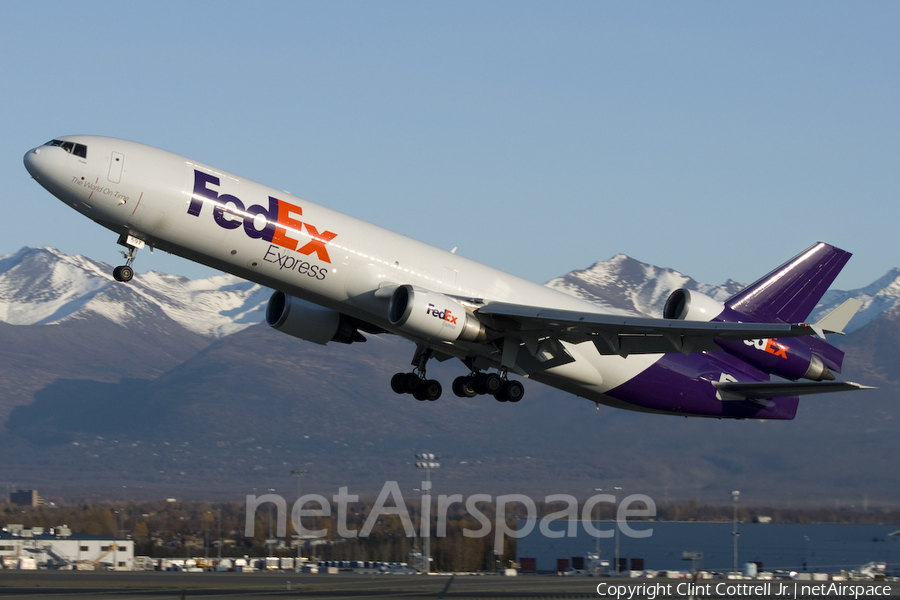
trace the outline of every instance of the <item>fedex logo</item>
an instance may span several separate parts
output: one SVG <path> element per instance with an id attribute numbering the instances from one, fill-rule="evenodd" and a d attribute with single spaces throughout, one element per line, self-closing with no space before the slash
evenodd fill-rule
<path id="1" fill-rule="evenodd" d="M 220 178 L 195 169 L 193 192 L 187 213 L 198 218 L 205 201 L 214 202 L 213 217 L 216 224 L 225 229 L 236 229 L 241 227 L 249 238 L 260 239 L 307 256 L 315 254 L 320 261 L 331 263 L 326 244 L 335 238 L 337 234 L 327 231 L 319 232 L 316 227 L 298 219 L 302 214 L 302 208 L 270 196 L 268 208 L 260 205 L 251 205 L 247 208 L 240 199 L 230 194 L 221 194 L 207 186 L 220 186 Z M 299 236 L 311 238 L 309 242 L 301 246 Z"/>
<path id="2" fill-rule="evenodd" d="M 786 353 L 789 347 L 777 341 L 777 339 L 772 339 L 762 338 L 764 339 L 744 340 L 745 345 L 751 346 L 755 348 L 785 359 L 788 358 Z"/>
<path id="3" fill-rule="evenodd" d="M 452 315 L 452 312 L 448 309 L 440 311 L 436 309 L 436 307 L 432 304 L 430 302 L 426 310 L 426 314 L 429 314 L 446 322 L 456 326 L 458 317 Z"/>

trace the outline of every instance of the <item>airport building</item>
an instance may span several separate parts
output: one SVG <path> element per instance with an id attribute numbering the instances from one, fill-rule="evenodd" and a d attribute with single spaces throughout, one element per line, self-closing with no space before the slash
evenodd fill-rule
<path id="1" fill-rule="evenodd" d="M 517 559 L 523 571 L 556 572 L 568 569 L 589 569 L 592 563 L 588 558 L 599 551 L 599 562 L 608 564 L 606 572 L 615 572 L 616 558 L 619 558 L 619 572 L 638 571 L 690 571 L 693 563 L 685 557 L 702 555 L 696 568 L 721 573 L 732 572 L 735 562 L 734 522 L 684 522 L 628 521 L 616 537 L 614 521 L 577 522 L 576 535 L 567 537 L 569 521 L 559 520 L 544 524 L 536 523 L 529 533 L 517 540 Z M 748 563 L 755 563 L 753 571 L 790 571 L 814 573 L 836 573 L 853 570 L 873 561 L 887 563 L 886 575 L 895 575 L 900 565 L 900 525 L 738 523 L 737 562 L 739 571 L 744 571 Z M 586 524 L 592 531 L 599 530 L 605 537 L 589 536 Z M 520 520 L 518 525 L 520 532 L 526 522 Z M 633 537 L 635 532 L 646 537 Z"/>
<path id="2" fill-rule="evenodd" d="M 36 490 L 19 490 L 9 494 L 10 503 L 21 506 L 28 506 L 35 507 L 44 505 L 44 501 L 38 494 Z"/>
<path id="3" fill-rule="evenodd" d="M 38 527 L 30 528 L 12 524 L 5 527 L 0 532 L 0 559 L 4 568 L 31 569 L 45 567 L 85 570 L 106 569 L 129 571 L 134 569 L 134 545 L 133 540 L 74 533 L 65 526 L 47 529 Z"/>

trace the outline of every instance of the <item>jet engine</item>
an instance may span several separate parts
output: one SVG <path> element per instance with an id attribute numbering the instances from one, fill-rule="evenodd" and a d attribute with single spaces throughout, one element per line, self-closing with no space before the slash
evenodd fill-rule
<path id="1" fill-rule="evenodd" d="M 280 332 L 312 342 L 323 345 L 330 341 L 348 344 L 359 341 L 365 341 L 365 337 L 361 335 L 349 317 L 332 310 L 276 291 L 270 298 L 266 310 L 266 320 L 269 325 Z"/>
<path id="2" fill-rule="evenodd" d="M 737 341 L 716 341 L 725 351 L 764 372 L 776 375 L 790 380 L 807 379 L 818 381 L 836 379 L 824 364 L 801 339 L 795 337 L 782 340 L 771 338 Z"/>
<path id="3" fill-rule="evenodd" d="M 703 294 L 685 289 L 677 289 L 671 293 L 666 302 L 663 313 L 664 318 L 691 321 L 710 321 L 722 314 L 725 309 L 725 305 Z"/>
<path id="4" fill-rule="evenodd" d="M 445 295 L 409 285 L 404 285 L 397 288 L 392 294 L 388 309 L 388 317 L 391 324 L 401 328 L 416 336 L 430 340 L 451 341 L 479 341 L 485 339 L 485 330 L 483 324 L 459 302 Z"/>
<path id="5" fill-rule="evenodd" d="M 818 381 L 835 379 L 833 375 L 821 360 L 801 338 L 789 338 L 783 341 L 776 339 L 763 339 L 731 341 L 716 340 L 716 342 L 724 351 L 762 371 L 792 380 L 803 378 Z M 722 321 L 741 321 L 741 315 L 735 311 L 729 310 L 721 303 L 703 294 L 683 289 L 673 291 L 665 305 L 664 318 L 694 321 L 710 321 L 714 319 Z"/>

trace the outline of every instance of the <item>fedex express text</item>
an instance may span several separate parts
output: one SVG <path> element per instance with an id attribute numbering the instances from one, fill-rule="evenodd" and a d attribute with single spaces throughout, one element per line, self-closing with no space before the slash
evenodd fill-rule
<path id="1" fill-rule="evenodd" d="M 331 263 L 327 246 L 338 234 L 327 230 L 319 231 L 318 227 L 302 220 L 303 212 L 301 207 L 271 196 L 268 197 L 268 207 L 254 204 L 248 206 L 235 195 L 219 193 L 214 187 L 220 187 L 220 178 L 202 171 L 195 169 L 193 190 L 187 212 L 193 216 L 199 217 L 206 201 L 213 203 L 212 218 L 218 226 L 228 230 L 242 229 L 250 239 L 261 239 L 270 243 L 263 260 L 269 263 L 278 264 L 281 269 L 288 269 L 322 281 L 327 274 L 329 269 L 296 257 L 294 253 L 309 257 L 321 263 Z"/>

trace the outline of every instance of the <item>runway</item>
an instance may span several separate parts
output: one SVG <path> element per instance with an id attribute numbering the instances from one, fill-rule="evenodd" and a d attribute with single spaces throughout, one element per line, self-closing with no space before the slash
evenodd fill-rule
<path id="1" fill-rule="evenodd" d="M 0 594 L 5 598 L 100 598 L 111 600 L 139 598 L 143 600 L 171 600 L 181 598 L 333 598 L 531 598 L 549 597 L 572 598 L 597 597 L 595 580 L 588 578 L 568 578 L 553 576 L 502 577 L 493 575 L 461 575 L 453 576 L 325 574 L 259 573 L 107 572 L 39 571 L 0 571 Z"/>
<path id="2" fill-rule="evenodd" d="M 645 579 L 617 579 L 539 575 L 504 577 L 492 575 L 389 575 L 258 573 L 104 572 L 41 571 L 0 571 L 0 595 L 5 599 L 23 599 L 100 598 L 104 600 L 170 600 L 194 598 L 212 599 L 301 598 L 357 599 L 364 598 L 470 598 L 474 599 L 519 598 L 613 598 L 608 592 L 612 586 L 657 586 L 653 592 L 648 587 L 631 596 L 631 600 L 666 598 L 688 599 L 688 595 L 676 593 L 676 586 L 685 580 Z M 884 598 L 900 596 L 900 584 L 880 582 L 841 582 L 842 585 L 884 586 L 879 594 L 868 596 Z M 711 594 L 696 597 L 717 598 L 759 598 L 763 596 L 742 594 L 731 596 Z M 798 597 L 817 598 L 826 594 L 812 594 Z M 659 593 L 666 585 L 671 594 Z M 606 585 L 600 587 L 604 593 L 598 593 L 598 582 Z M 742 583 L 757 585 L 762 582 L 747 581 Z M 793 595 L 773 596 L 787 599 Z M 882 593 L 889 588 L 890 595 Z"/>

